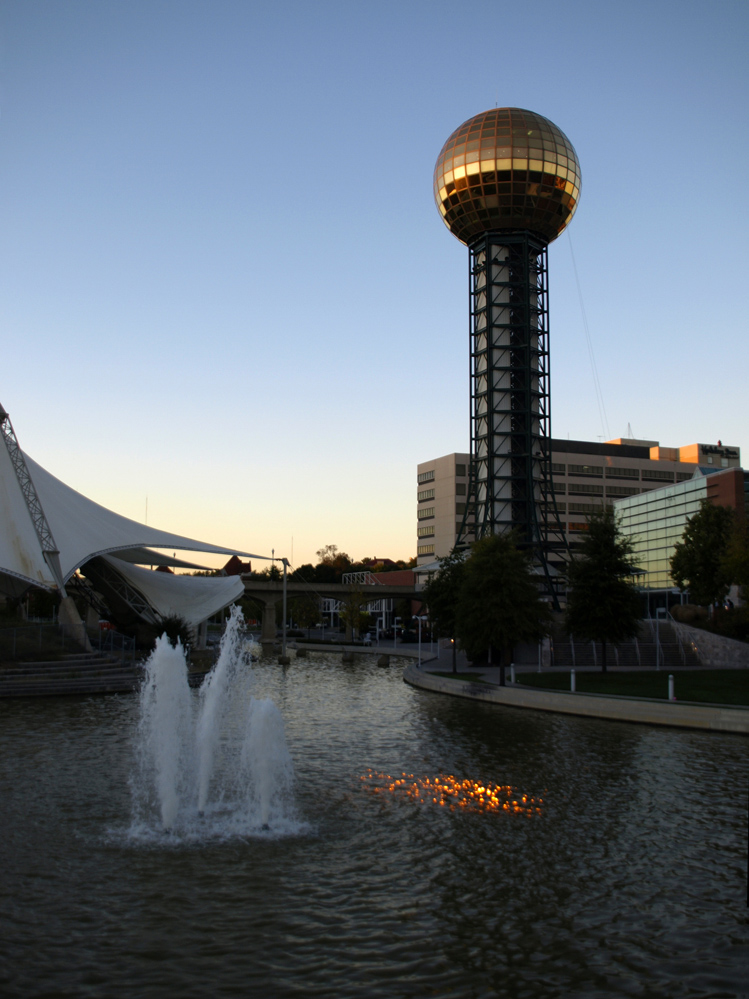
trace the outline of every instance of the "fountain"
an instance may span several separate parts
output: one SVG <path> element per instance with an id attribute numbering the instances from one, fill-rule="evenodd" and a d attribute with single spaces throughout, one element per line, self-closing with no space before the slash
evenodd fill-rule
<path id="1" fill-rule="evenodd" d="M 132 782 L 134 811 L 131 833 L 137 836 L 164 832 L 189 839 L 242 834 L 293 833 L 301 828 L 296 819 L 292 793 L 293 769 L 285 738 L 283 718 L 272 700 L 252 697 L 253 676 L 250 661 L 254 645 L 243 640 L 243 618 L 240 608 L 233 608 L 222 639 L 218 658 L 196 696 L 189 688 L 185 652 L 179 643 L 174 648 L 165 635 L 160 638 L 146 664 L 146 675 L 141 691 L 137 742 L 138 764 Z"/>

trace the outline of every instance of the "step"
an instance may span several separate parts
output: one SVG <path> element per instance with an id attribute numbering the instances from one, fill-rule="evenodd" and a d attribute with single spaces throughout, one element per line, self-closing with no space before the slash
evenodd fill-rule
<path id="1" fill-rule="evenodd" d="M 69 665 L 54 667 L 39 668 L 34 665 L 26 667 L 16 667 L 0 670 L 0 682 L 4 681 L 13 682 L 32 677 L 43 677 L 52 679 L 66 677 L 101 676 L 113 673 L 124 672 L 140 674 L 141 670 L 136 666 L 117 661 L 106 663 Z"/>
<path id="2" fill-rule="evenodd" d="M 83 695 L 125 693 L 133 693 L 138 687 L 139 683 L 132 678 L 123 678 L 118 681 L 112 680 L 102 683 L 95 684 L 90 682 L 61 684 L 20 685 L 11 690 L 7 690 L 0 686 L 0 698 L 43 697 L 70 695 Z"/>

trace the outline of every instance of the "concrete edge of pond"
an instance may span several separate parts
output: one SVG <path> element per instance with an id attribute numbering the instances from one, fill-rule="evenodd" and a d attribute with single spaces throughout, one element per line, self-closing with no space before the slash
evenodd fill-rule
<path id="1" fill-rule="evenodd" d="M 294 644 L 287 642 L 287 648 L 289 649 L 313 652 L 329 652 L 352 653 L 364 655 L 385 655 L 396 657 L 410 658 L 418 660 L 419 655 L 417 650 L 410 650 L 399 647 L 385 646 L 380 647 L 375 645 L 369 646 L 353 645 L 341 643 L 320 644 L 294 640 Z M 426 661 L 422 652 L 422 662 Z"/>
<path id="2" fill-rule="evenodd" d="M 437 676 L 410 664 L 404 671 L 403 679 L 406 683 L 424 690 L 506 706 L 612 720 L 749 735 L 749 708 L 668 701 L 663 700 L 545 690 L 515 686 L 498 687 L 470 681 Z"/>

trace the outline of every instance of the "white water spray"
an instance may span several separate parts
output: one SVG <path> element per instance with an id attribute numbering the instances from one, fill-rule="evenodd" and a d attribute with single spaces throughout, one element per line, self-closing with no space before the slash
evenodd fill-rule
<path id="1" fill-rule="evenodd" d="M 140 698 L 141 718 L 138 730 L 140 765 L 134 784 L 134 834 L 155 835 L 159 828 L 188 838 L 251 834 L 266 829 L 279 834 L 299 831 L 292 796 L 293 768 L 287 747 L 282 717 L 272 700 L 251 697 L 253 674 L 249 663 L 254 647 L 242 641 L 243 618 L 239 609 L 234 607 L 224 633 L 217 662 L 207 676 L 197 697 L 189 689 L 185 656 L 180 644 L 174 649 L 164 635 L 159 639 L 146 665 L 146 676 Z"/>
<path id="2" fill-rule="evenodd" d="M 232 687 L 238 666 L 246 661 L 240 642 L 241 638 L 239 628 L 243 621 L 240 609 L 234 606 L 227 626 L 222 637 L 219 658 L 200 689 L 201 708 L 196 730 L 196 744 L 198 756 L 198 809 L 201 814 L 205 811 L 218 740 L 224 729 L 229 701 L 227 695 Z"/>
<path id="3" fill-rule="evenodd" d="M 184 779 L 191 766 L 192 706 L 183 649 L 180 643 L 173 647 L 165 635 L 156 640 L 156 646 L 146 665 L 146 677 L 141 693 L 141 719 L 140 730 L 143 754 L 150 759 L 162 824 L 168 831 L 174 825 L 185 789 Z"/>

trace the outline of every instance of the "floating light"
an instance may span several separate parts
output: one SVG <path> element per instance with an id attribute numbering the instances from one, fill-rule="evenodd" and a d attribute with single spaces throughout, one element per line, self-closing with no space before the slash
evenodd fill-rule
<path id="1" fill-rule="evenodd" d="M 510 785 L 483 784 L 469 779 L 458 780 L 452 775 L 416 778 L 413 774 L 403 773 L 399 778 L 369 769 L 360 779 L 373 794 L 388 792 L 399 797 L 423 804 L 433 804 L 453 810 L 459 809 L 475 813 L 485 813 L 505 811 L 529 816 L 541 814 L 543 799 L 518 794 L 518 789 Z"/>

